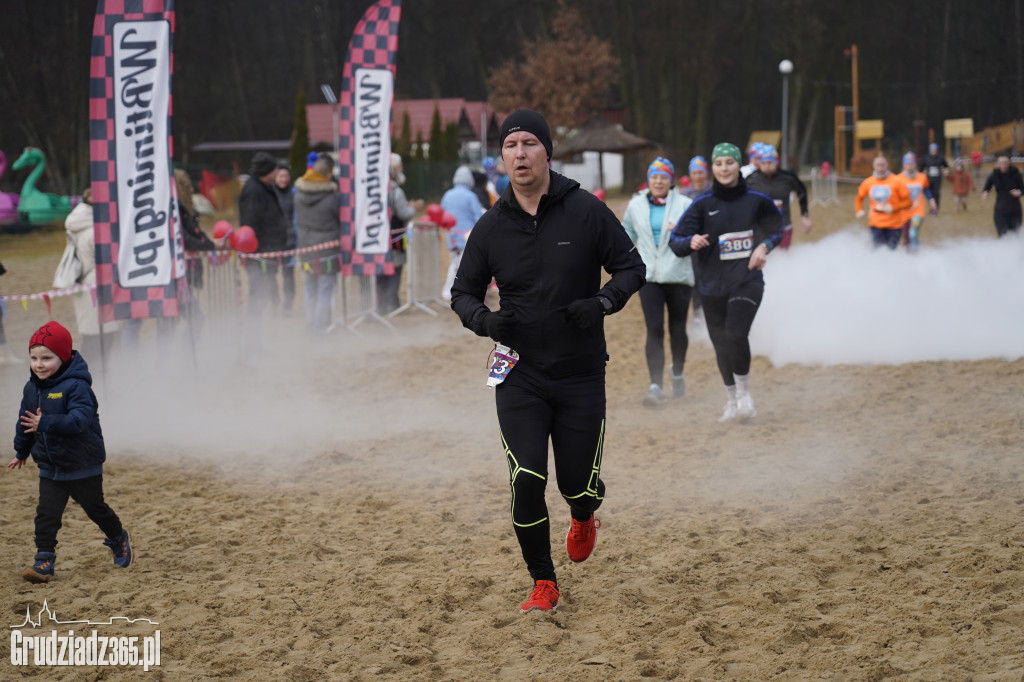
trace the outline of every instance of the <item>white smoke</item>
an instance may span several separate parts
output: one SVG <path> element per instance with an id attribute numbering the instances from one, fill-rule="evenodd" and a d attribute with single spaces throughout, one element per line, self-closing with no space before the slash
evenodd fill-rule
<path id="1" fill-rule="evenodd" d="M 1015 359 L 1024 356 L 1024 240 L 1016 234 L 1002 239 L 960 239 L 922 246 L 917 254 L 873 248 L 863 226 L 846 229 L 814 243 L 795 245 L 789 252 L 773 252 L 765 272 L 765 296 L 751 333 L 752 352 L 768 357 L 773 364 L 897 364 L 921 361 L 997 359 Z"/>

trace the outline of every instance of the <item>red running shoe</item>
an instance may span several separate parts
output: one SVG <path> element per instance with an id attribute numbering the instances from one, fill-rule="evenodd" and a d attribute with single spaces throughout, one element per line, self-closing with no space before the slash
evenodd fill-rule
<path id="1" fill-rule="evenodd" d="M 559 594 L 555 582 L 547 580 L 537 580 L 528 600 L 521 605 L 521 611 L 525 613 L 535 609 L 545 611 L 552 611 L 557 609 L 557 605 Z"/>
<path id="2" fill-rule="evenodd" d="M 597 530 L 600 526 L 600 521 L 592 514 L 586 522 L 580 522 L 572 518 L 566 538 L 566 547 L 569 558 L 574 562 L 581 562 L 586 560 L 591 554 L 595 546 Z"/>

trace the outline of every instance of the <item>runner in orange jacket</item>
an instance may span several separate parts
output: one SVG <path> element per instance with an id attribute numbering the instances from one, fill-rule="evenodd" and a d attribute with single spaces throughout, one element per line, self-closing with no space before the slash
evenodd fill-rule
<path id="1" fill-rule="evenodd" d="M 881 154 L 873 160 L 873 174 L 860 183 L 855 204 L 857 218 L 863 218 L 867 213 L 863 207 L 863 200 L 868 197 L 870 214 L 868 220 L 873 243 L 877 247 L 884 245 L 894 250 L 899 244 L 905 219 L 904 211 L 911 206 L 910 194 L 905 183 L 890 172 L 887 158 Z"/>
<path id="2" fill-rule="evenodd" d="M 919 231 L 929 208 L 933 212 L 937 211 L 937 204 L 930 187 L 930 183 L 926 174 L 919 172 L 917 158 L 913 152 L 907 152 L 902 159 L 903 171 L 898 177 L 902 179 L 907 186 L 912 204 L 905 212 L 905 219 L 904 230 L 909 251 L 913 253 L 917 251 Z"/>

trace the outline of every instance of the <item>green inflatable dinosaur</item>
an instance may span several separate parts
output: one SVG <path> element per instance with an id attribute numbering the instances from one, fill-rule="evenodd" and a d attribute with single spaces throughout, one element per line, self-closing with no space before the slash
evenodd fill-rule
<path id="1" fill-rule="evenodd" d="M 34 166 L 22 188 L 17 209 L 20 220 L 34 225 L 45 225 L 65 218 L 72 211 L 71 198 L 50 193 L 44 193 L 36 189 L 36 183 L 45 170 L 45 156 L 39 148 L 27 147 L 11 167 L 15 170 Z"/>

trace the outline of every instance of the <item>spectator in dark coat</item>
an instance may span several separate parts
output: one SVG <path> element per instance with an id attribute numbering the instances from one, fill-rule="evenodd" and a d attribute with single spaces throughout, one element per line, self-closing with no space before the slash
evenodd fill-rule
<path id="1" fill-rule="evenodd" d="M 274 184 L 278 169 L 277 159 L 265 152 L 258 152 L 253 157 L 249 177 L 246 181 L 239 197 L 239 215 L 240 225 L 252 227 L 257 240 L 256 257 L 246 259 L 245 263 L 249 284 L 248 314 L 251 321 L 258 319 L 272 298 L 276 298 L 276 285 L 279 266 L 277 257 L 259 258 L 258 254 L 282 251 L 287 248 L 289 227 L 277 197 Z"/>
<path id="2" fill-rule="evenodd" d="M 278 164 L 278 170 L 275 180 L 274 186 L 277 197 L 288 226 L 286 244 L 286 250 L 293 250 L 296 244 L 297 236 L 297 226 L 295 220 L 294 195 L 296 190 L 291 184 L 291 171 L 289 166 L 283 162 Z M 282 265 L 282 279 L 281 304 L 282 312 L 289 314 L 293 307 L 295 296 L 295 270 L 296 258 L 292 255 L 284 259 Z"/>

